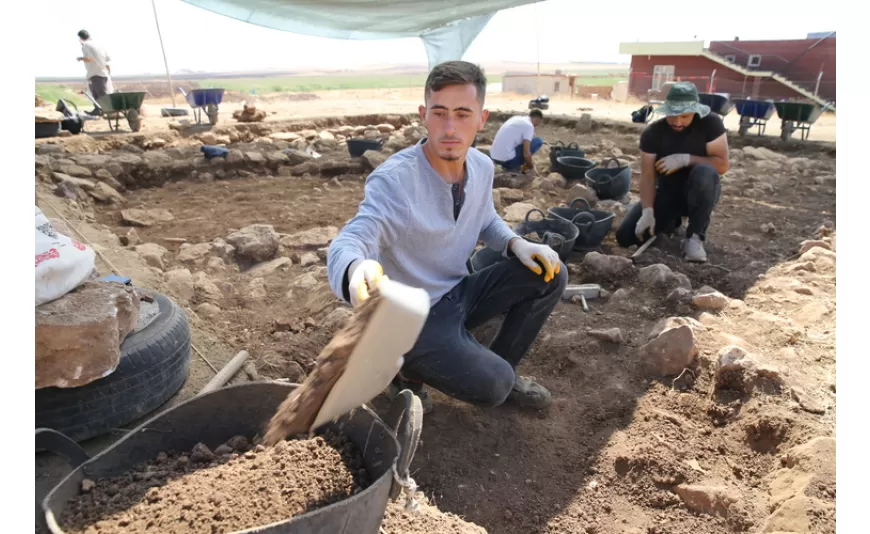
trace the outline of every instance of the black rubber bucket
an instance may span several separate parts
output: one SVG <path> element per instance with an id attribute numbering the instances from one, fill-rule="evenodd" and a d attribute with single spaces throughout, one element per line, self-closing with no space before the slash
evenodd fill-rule
<path id="1" fill-rule="evenodd" d="M 58 135 L 61 130 L 61 122 L 43 122 L 45 123 L 35 122 L 35 137 L 36 139 L 53 137 Z"/>
<path id="2" fill-rule="evenodd" d="M 560 141 L 558 141 L 551 146 L 550 156 L 551 172 L 560 172 L 560 166 L 558 162 L 558 157 L 566 156 L 584 158 L 586 153 L 577 144 L 573 142 L 566 146 Z"/>
<path id="3" fill-rule="evenodd" d="M 36 429 L 36 446 L 63 456 L 74 469 L 37 504 L 37 523 L 53 534 L 64 533 L 57 522 L 67 503 L 79 493 L 82 480 L 116 476 L 168 450 L 191 450 L 198 442 L 214 448 L 234 436 L 262 434 L 267 423 L 280 404 L 297 386 L 278 382 L 259 382 L 227 387 L 195 397 L 165 411 L 141 425 L 92 459 L 74 442 L 54 430 Z M 340 534 L 378 534 L 388 500 L 397 497 L 408 480 L 408 469 L 416 449 L 422 425 L 422 407 L 419 399 L 408 390 L 403 390 L 393 403 L 388 419 L 397 431 L 393 430 L 366 405 L 322 427 L 347 436 L 361 451 L 365 466 L 373 481 L 370 486 L 349 498 L 287 520 L 267 525 L 251 525 L 241 532 L 264 534 L 306 534 L 324 532 Z"/>
<path id="4" fill-rule="evenodd" d="M 558 172 L 567 180 L 585 180 L 586 172 L 597 166 L 596 162 L 582 157 L 568 156 L 558 156 L 557 161 L 559 168 Z"/>
<path id="5" fill-rule="evenodd" d="M 595 191 L 599 199 L 603 200 L 616 199 L 620 199 L 629 192 L 631 180 L 631 169 L 627 166 L 620 166 L 618 161 L 615 157 L 604 162 L 602 167 L 593 168 L 586 172 L 585 177 L 587 186 Z M 613 162 L 617 162 L 615 167 L 608 167 Z"/>
<path id="6" fill-rule="evenodd" d="M 611 229 L 615 218 L 615 214 L 605 210 L 592 210 L 585 199 L 581 198 L 573 199 L 568 207 L 556 207 L 548 209 L 548 213 L 551 217 L 571 222 L 579 232 L 572 250 L 579 251 L 589 251 L 598 249 L 606 236 Z M 583 207 L 577 207 L 580 203 Z"/>
<path id="7" fill-rule="evenodd" d="M 514 231 L 521 236 L 532 234 L 536 235 L 539 239 L 525 238 L 530 241 L 548 245 L 557 252 L 561 260 L 565 260 L 572 251 L 579 232 L 576 227 L 568 221 L 558 218 L 548 218 L 541 210 L 534 208 L 527 213 L 523 222 L 513 227 Z M 529 220 L 529 216 L 536 211 L 542 216 L 541 220 Z"/>
<path id="8" fill-rule="evenodd" d="M 351 157 L 360 157 L 368 150 L 380 151 L 383 144 L 383 140 L 355 139 L 348 139 L 347 144 L 348 150 Z"/>

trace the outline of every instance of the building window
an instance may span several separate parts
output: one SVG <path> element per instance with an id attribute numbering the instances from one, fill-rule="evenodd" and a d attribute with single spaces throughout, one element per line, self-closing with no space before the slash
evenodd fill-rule
<path id="1" fill-rule="evenodd" d="M 554 93 L 559 93 L 560 91 L 560 82 L 558 81 L 557 80 L 554 84 Z"/>
<path id="2" fill-rule="evenodd" d="M 656 91 L 660 90 L 664 83 L 674 80 L 675 66 L 671 65 L 656 65 L 653 70 L 652 89 Z"/>
<path id="3" fill-rule="evenodd" d="M 724 56 L 725 60 L 732 62 L 736 62 L 736 55 L 726 55 Z"/>
<path id="4" fill-rule="evenodd" d="M 756 55 L 754 54 L 749 56 L 748 62 L 748 66 L 751 67 L 759 67 L 761 64 L 761 55 Z"/>

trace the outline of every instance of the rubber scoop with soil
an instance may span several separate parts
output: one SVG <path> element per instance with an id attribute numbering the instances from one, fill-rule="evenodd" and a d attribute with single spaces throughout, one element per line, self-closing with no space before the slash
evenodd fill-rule
<path id="1" fill-rule="evenodd" d="M 402 365 L 404 356 L 414 345 L 428 316 L 429 308 L 429 296 L 425 290 L 410 287 L 391 280 L 384 280 L 372 294 L 358 309 L 348 324 L 338 332 L 318 356 L 313 370 L 302 384 L 288 396 L 271 419 L 263 441 L 266 446 L 274 445 L 287 437 L 302 433 L 310 433 L 323 424 L 345 414 L 371 400 L 388 386 Z"/>

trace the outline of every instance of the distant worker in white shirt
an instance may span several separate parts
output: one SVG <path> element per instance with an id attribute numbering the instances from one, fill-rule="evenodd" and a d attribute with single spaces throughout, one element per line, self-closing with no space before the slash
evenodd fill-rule
<path id="1" fill-rule="evenodd" d="M 534 166 L 532 162 L 532 155 L 538 151 L 543 145 L 543 140 L 535 135 L 535 128 L 540 125 L 543 120 L 543 113 L 537 109 L 529 111 L 528 116 L 515 116 L 507 120 L 498 131 L 491 147 L 491 159 L 506 170 L 512 172 L 534 170 Z"/>
<path id="2" fill-rule="evenodd" d="M 113 92 L 110 81 L 111 69 L 109 64 L 110 59 L 103 47 L 93 42 L 90 38 L 89 34 L 86 30 L 82 30 L 77 33 L 81 42 L 83 55 L 77 59 L 84 63 L 90 92 L 93 98 L 97 100 L 102 97 Z"/>

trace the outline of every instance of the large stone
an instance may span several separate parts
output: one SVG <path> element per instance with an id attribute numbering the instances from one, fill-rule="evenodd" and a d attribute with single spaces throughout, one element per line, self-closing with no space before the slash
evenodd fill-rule
<path id="1" fill-rule="evenodd" d="M 729 303 L 729 298 L 719 292 L 707 287 L 704 287 L 695 294 L 692 299 L 692 304 L 695 308 L 706 311 L 720 311 L 725 309 Z"/>
<path id="2" fill-rule="evenodd" d="M 64 145 L 54 144 L 48 143 L 45 143 L 37 145 L 36 150 L 37 154 L 44 155 L 53 154 L 55 155 L 64 154 L 65 150 Z"/>
<path id="3" fill-rule="evenodd" d="M 211 254 L 227 262 L 231 261 L 235 256 L 235 248 L 224 240 L 220 238 L 215 238 L 211 244 Z"/>
<path id="4" fill-rule="evenodd" d="M 495 206 L 498 209 L 509 206 L 518 202 L 522 202 L 524 198 L 523 190 L 506 188 L 496 188 L 493 190 L 494 198 L 496 198 L 501 202 Z"/>
<path id="5" fill-rule="evenodd" d="M 533 189 L 537 189 L 554 193 L 561 193 L 567 185 L 567 182 L 564 177 L 557 173 L 551 173 L 546 176 L 541 176 L 534 179 L 531 186 Z"/>
<path id="6" fill-rule="evenodd" d="M 565 196 L 569 202 L 577 198 L 583 198 L 592 206 L 598 202 L 598 198 L 596 192 L 592 189 L 582 184 L 576 183 L 569 188 Z M 583 207 L 582 203 L 579 203 L 579 207 Z"/>
<path id="7" fill-rule="evenodd" d="M 534 181 L 534 176 L 530 173 L 525 174 L 521 173 L 496 172 L 493 179 L 493 187 L 496 188 L 520 189 L 526 187 Z"/>
<path id="8" fill-rule="evenodd" d="M 230 244 L 236 248 L 236 254 L 242 257 L 256 261 L 265 261 L 273 258 L 278 251 L 279 243 L 279 237 L 272 225 L 262 224 L 254 224 L 241 229 L 229 235 L 226 240 Z"/>
<path id="9" fill-rule="evenodd" d="M 738 391 L 744 394 L 749 394 L 755 389 L 759 376 L 759 365 L 755 358 L 745 349 L 736 345 L 729 345 L 722 348 L 718 353 L 714 377 L 717 389 L 728 389 Z"/>
<path id="10" fill-rule="evenodd" d="M 85 191 L 91 191 L 95 186 L 95 181 L 80 178 L 76 178 L 67 174 L 58 172 L 54 172 L 52 175 L 53 180 L 58 183 L 68 183 L 73 185 L 78 188 L 80 188 Z"/>
<path id="11" fill-rule="evenodd" d="M 291 283 L 291 287 L 296 289 L 309 290 L 314 288 L 318 286 L 319 282 L 315 276 L 311 273 L 305 273 L 298 277 Z"/>
<path id="12" fill-rule="evenodd" d="M 589 252 L 583 259 L 583 265 L 593 272 L 600 275 L 607 276 L 614 276 L 632 268 L 633 264 L 629 258 L 612 255 L 607 255 L 596 252 Z"/>
<path id="13" fill-rule="evenodd" d="M 135 246 L 135 250 L 145 261 L 148 265 L 161 270 L 161 271 L 165 269 L 165 257 L 168 253 L 167 249 L 155 243 L 147 243 Z"/>
<path id="14" fill-rule="evenodd" d="M 223 298 L 223 294 L 219 287 L 211 280 L 210 280 L 205 272 L 199 271 L 193 275 L 194 294 L 199 301 L 214 302 L 220 302 Z"/>
<path id="15" fill-rule="evenodd" d="M 68 175 L 72 176 L 76 178 L 83 178 L 88 179 L 93 177 L 93 173 L 89 169 L 82 166 L 73 164 L 71 165 L 68 164 L 61 166 L 60 170 L 64 173 Z"/>
<path id="16" fill-rule="evenodd" d="M 280 269 L 281 270 L 285 270 L 292 265 L 292 259 L 285 257 L 280 257 L 253 266 L 247 273 L 249 275 L 256 278 L 263 278 L 273 274 Z"/>
<path id="17" fill-rule="evenodd" d="M 615 200 L 598 201 L 595 207 L 597 209 L 609 211 L 613 212 L 618 219 L 627 213 L 627 209 L 625 205 L 619 201 Z"/>
<path id="18" fill-rule="evenodd" d="M 120 359 L 120 345 L 139 320 L 140 298 L 132 288 L 119 283 L 89 282 L 60 298 L 36 308 L 35 349 L 35 387 L 78 387 L 108 375 L 116 369 Z"/>
<path id="19" fill-rule="evenodd" d="M 276 140 L 286 141 L 290 142 L 295 141 L 302 138 L 298 133 L 294 132 L 277 132 L 269 135 L 269 138 Z"/>
<path id="20" fill-rule="evenodd" d="M 313 159 L 311 155 L 303 151 L 290 148 L 288 148 L 283 151 L 286 156 L 287 156 L 289 165 L 294 166 L 306 162 L 310 161 Z"/>
<path id="21" fill-rule="evenodd" d="M 319 257 L 313 252 L 307 252 L 300 255 L 299 262 L 302 267 L 307 267 L 313 265 L 317 265 L 320 261 Z"/>
<path id="22" fill-rule="evenodd" d="M 249 283 L 247 297 L 248 302 L 258 302 L 263 300 L 267 297 L 267 292 L 264 278 L 254 278 Z"/>
<path id="23" fill-rule="evenodd" d="M 654 264 L 642 268 L 638 270 L 638 279 L 645 285 L 655 288 L 665 290 L 671 290 L 678 288 L 691 289 L 691 281 L 684 275 L 674 273 L 666 264 Z"/>
<path id="24" fill-rule="evenodd" d="M 283 151 L 278 150 L 276 151 L 269 152 L 265 155 L 267 161 L 272 164 L 285 164 L 289 162 L 289 158 Z"/>
<path id="25" fill-rule="evenodd" d="M 828 250 L 832 250 L 831 244 L 825 241 L 821 240 L 805 240 L 800 244 L 799 254 L 803 254 L 808 251 L 812 249 L 817 247 Z"/>
<path id="26" fill-rule="evenodd" d="M 640 356 L 646 368 L 657 375 L 673 375 L 679 373 L 691 364 L 698 351 L 694 334 L 692 327 L 686 324 L 679 324 L 672 318 L 663 323 L 661 322 L 651 331 L 648 342 L 639 349 Z"/>
<path id="27" fill-rule="evenodd" d="M 102 168 L 106 167 L 111 161 L 111 157 L 103 154 L 80 154 L 71 157 L 79 165 L 85 166 L 87 167 Z"/>
<path id="28" fill-rule="evenodd" d="M 126 199 L 116 190 L 104 182 L 97 182 L 93 189 L 89 190 L 88 194 L 99 202 L 111 204 L 122 204 Z"/>
<path id="29" fill-rule="evenodd" d="M 227 154 L 226 159 L 227 163 L 238 163 L 244 161 L 245 157 L 243 152 L 238 149 L 230 149 Z"/>
<path id="30" fill-rule="evenodd" d="M 739 495 L 736 491 L 720 486 L 692 485 L 678 485 L 673 489 L 681 499 L 688 509 L 696 513 L 700 513 L 717 516 L 727 517 L 730 509 L 733 505 L 739 502 Z"/>
<path id="31" fill-rule="evenodd" d="M 117 191 L 123 191 L 125 188 L 113 175 L 110 171 L 104 168 L 100 168 L 95 173 L 95 179 L 110 186 Z"/>
<path id="32" fill-rule="evenodd" d="M 172 165 L 174 161 L 171 156 L 170 156 L 163 151 L 147 151 L 142 156 L 143 160 L 148 167 L 162 167 Z"/>
<path id="33" fill-rule="evenodd" d="M 366 150 L 361 157 L 364 162 L 369 170 L 373 170 L 382 164 L 387 160 L 389 156 L 382 151 L 372 150 Z"/>
<path id="34" fill-rule="evenodd" d="M 129 208 L 121 211 L 121 217 L 123 222 L 128 225 L 133 226 L 148 227 L 166 222 L 170 222 L 174 220 L 172 213 L 167 210 L 162 208 L 147 209 Z"/>
<path id="35" fill-rule="evenodd" d="M 212 243 L 199 243 L 197 244 L 183 243 L 180 248 L 177 258 L 178 262 L 189 264 L 200 264 L 206 261 L 212 249 Z"/>
<path id="36" fill-rule="evenodd" d="M 184 303 L 193 298 L 194 294 L 194 282 L 193 277 L 189 269 L 185 268 L 181 269 L 175 269 L 164 274 L 164 282 L 171 296 Z"/>
<path id="37" fill-rule="evenodd" d="M 209 302 L 205 302 L 197 306 L 195 309 L 196 314 L 205 319 L 213 320 L 220 317 L 221 311 L 220 307 L 214 304 Z"/>
<path id="38" fill-rule="evenodd" d="M 257 164 L 262 164 L 266 162 L 266 157 L 262 153 L 253 151 L 245 152 L 245 157 L 249 162 Z"/>
<path id="39" fill-rule="evenodd" d="M 503 210 L 504 215 L 503 218 L 507 223 L 516 223 L 524 221 L 527 214 L 532 210 L 536 208 L 534 205 L 522 202 L 518 202 L 510 205 Z M 540 215 L 536 216 L 532 216 L 540 218 Z"/>
<path id="40" fill-rule="evenodd" d="M 597 330 L 588 330 L 587 334 L 591 337 L 598 340 L 616 344 L 625 344 L 625 339 L 621 329 L 617 328 L 609 328 L 611 329 Z"/>
<path id="41" fill-rule="evenodd" d="M 336 330 L 345 327 L 353 316 L 353 311 L 347 307 L 338 307 L 328 314 L 322 323 L 322 327 L 332 330 Z"/>
<path id="42" fill-rule="evenodd" d="M 328 246 L 331 242 L 338 234 L 338 228 L 334 226 L 326 226 L 308 229 L 294 234 L 280 236 L 280 244 L 285 247 L 292 249 L 311 249 L 324 247 Z"/>

